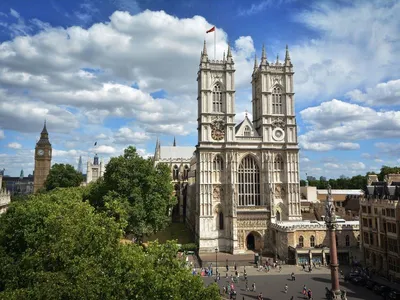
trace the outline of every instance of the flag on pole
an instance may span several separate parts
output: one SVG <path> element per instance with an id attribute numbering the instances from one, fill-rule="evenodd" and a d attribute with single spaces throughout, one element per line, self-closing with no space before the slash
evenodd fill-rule
<path id="1" fill-rule="evenodd" d="M 216 31 L 215 30 L 215 26 L 212 27 L 212 28 L 205 32 L 208 33 Z"/>

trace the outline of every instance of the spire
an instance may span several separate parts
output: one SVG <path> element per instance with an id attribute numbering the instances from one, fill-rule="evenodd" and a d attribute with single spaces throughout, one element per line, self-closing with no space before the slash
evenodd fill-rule
<path id="1" fill-rule="evenodd" d="M 173 146 L 176 147 L 176 139 L 174 135 Z"/>
<path id="2" fill-rule="evenodd" d="M 20 179 L 23 179 L 24 177 L 24 172 L 22 168 L 20 174 Z"/>
<path id="3" fill-rule="evenodd" d="M 154 160 L 155 158 L 155 160 L 159 160 L 160 158 L 160 142 L 158 136 L 157 138 L 155 150 Z"/>
<path id="4" fill-rule="evenodd" d="M 286 49 L 285 60 L 285 65 L 291 65 L 291 61 L 288 48 L 288 45 L 286 45 Z"/>
<path id="5" fill-rule="evenodd" d="M 223 61 L 225 61 L 225 50 L 223 53 Z"/>
<path id="6" fill-rule="evenodd" d="M 48 134 L 46 126 L 46 120 L 45 118 L 44 125 L 44 126 L 42 130 L 41 134 Z"/>
<path id="7" fill-rule="evenodd" d="M 203 51 L 202 50 L 202 55 L 207 56 L 207 53 L 206 40 L 204 40 Z"/>
<path id="8" fill-rule="evenodd" d="M 279 63 L 279 54 L 277 54 L 276 61 L 277 66 Z"/>
<path id="9" fill-rule="evenodd" d="M 265 44 L 263 44 L 262 50 L 261 65 L 267 65 L 267 59 L 265 47 Z"/>
<path id="10" fill-rule="evenodd" d="M 227 58 L 232 58 L 231 49 L 230 44 L 228 43 Z"/>
<path id="11" fill-rule="evenodd" d="M 256 72 L 257 68 L 258 70 L 257 54 L 255 54 L 254 59 L 254 66 L 253 73 Z"/>

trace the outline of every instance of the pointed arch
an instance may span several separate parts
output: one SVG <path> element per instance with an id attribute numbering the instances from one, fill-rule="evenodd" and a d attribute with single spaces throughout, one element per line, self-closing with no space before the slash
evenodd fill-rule
<path id="1" fill-rule="evenodd" d="M 184 173 L 183 177 L 185 177 L 182 179 L 187 180 L 188 178 L 189 171 L 190 169 L 188 165 L 185 165 L 184 168 Z"/>
<path id="2" fill-rule="evenodd" d="M 282 92 L 283 94 L 283 89 L 280 85 L 276 84 L 272 89 L 272 114 L 283 114 L 283 99 Z"/>
<path id="3" fill-rule="evenodd" d="M 221 83 L 220 82 L 216 82 L 213 87 L 212 102 L 213 100 L 212 107 L 212 111 L 215 112 L 223 112 L 223 87 Z"/>
<path id="4" fill-rule="evenodd" d="M 221 182 L 221 179 L 222 173 L 224 169 L 224 161 L 220 154 L 218 154 L 214 156 L 213 163 L 213 174 L 214 182 Z"/>
<path id="5" fill-rule="evenodd" d="M 174 165 L 173 170 L 173 180 L 178 180 L 179 176 L 179 167 L 178 165 Z"/>
<path id="6" fill-rule="evenodd" d="M 241 161 L 239 165 L 238 172 L 238 181 L 239 203 L 240 206 L 257 206 L 261 204 L 260 197 L 260 170 L 257 162 L 255 158 L 251 155 L 246 155 Z"/>

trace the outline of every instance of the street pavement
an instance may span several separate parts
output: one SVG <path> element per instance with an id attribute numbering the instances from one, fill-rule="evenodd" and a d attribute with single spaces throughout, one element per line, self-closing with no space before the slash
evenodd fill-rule
<path id="1" fill-rule="evenodd" d="M 243 267 L 237 267 L 240 274 L 240 278 L 238 283 L 233 283 L 237 292 L 236 300 L 244 300 L 257 299 L 258 295 L 261 291 L 265 300 L 289 300 L 292 296 L 296 299 L 305 299 L 302 293 L 303 286 L 306 285 L 307 289 L 311 289 L 313 293 L 313 300 L 325 299 L 325 287 L 331 288 L 330 271 L 327 267 L 316 268 L 310 273 L 301 269 L 297 266 L 283 266 L 281 271 L 274 269 L 267 273 L 264 271 L 259 272 L 256 268 L 249 266 L 245 268 L 248 275 L 248 286 L 250 289 L 253 282 L 256 284 L 256 292 L 248 291 L 245 290 L 245 282 L 243 276 Z M 341 289 L 347 291 L 347 299 L 351 300 L 355 299 L 382 300 L 381 296 L 375 294 L 364 287 L 356 286 L 350 283 L 345 283 L 342 278 L 340 281 Z M 235 275 L 232 267 L 228 273 L 228 278 L 226 278 L 226 269 L 220 267 L 221 278 L 218 283 L 222 295 L 222 288 L 230 282 L 230 274 Z M 205 284 L 208 285 L 215 282 L 215 276 L 211 277 L 203 277 Z M 293 271 L 296 276 L 296 280 L 292 281 L 290 275 Z M 285 284 L 288 284 L 288 293 L 284 293 Z M 225 298 L 230 299 L 227 295 Z"/>

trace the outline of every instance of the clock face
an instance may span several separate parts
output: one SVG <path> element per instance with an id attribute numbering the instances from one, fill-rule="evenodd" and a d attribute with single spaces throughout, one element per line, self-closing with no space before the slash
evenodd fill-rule
<path id="1" fill-rule="evenodd" d="M 218 140 L 218 141 L 223 139 L 224 137 L 224 132 L 220 129 L 213 129 L 211 133 L 211 135 L 214 140 Z"/>
<path id="2" fill-rule="evenodd" d="M 39 156 L 43 156 L 44 154 L 44 150 L 43 149 L 39 149 L 37 152 L 37 153 Z"/>

